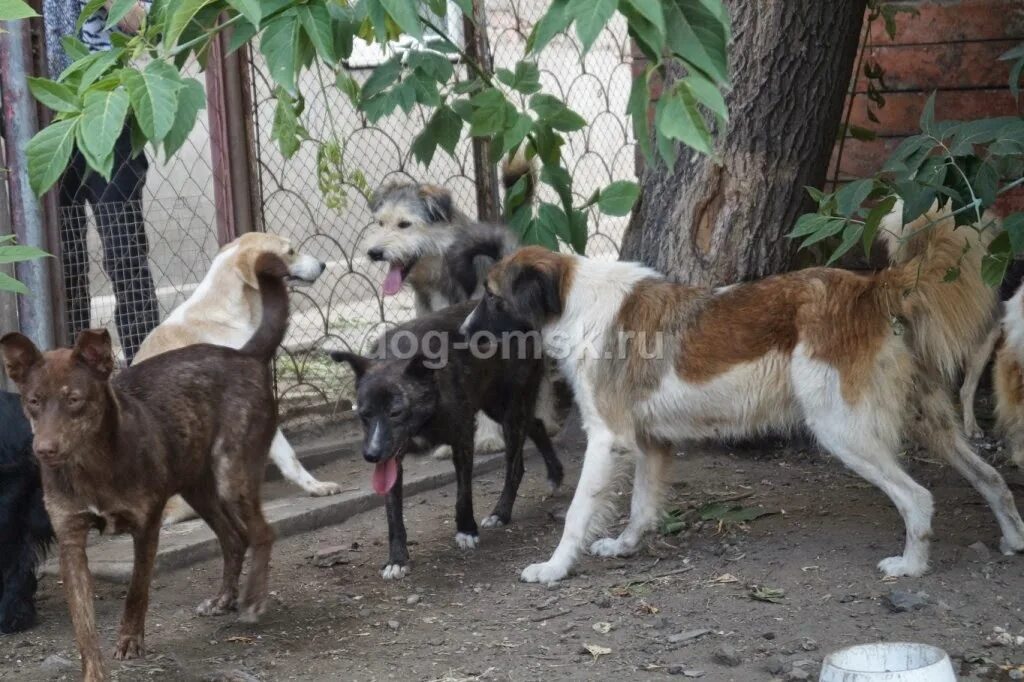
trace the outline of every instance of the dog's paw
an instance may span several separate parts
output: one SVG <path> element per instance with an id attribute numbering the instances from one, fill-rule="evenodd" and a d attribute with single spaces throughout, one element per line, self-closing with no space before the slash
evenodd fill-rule
<path id="1" fill-rule="evenodd" d="M 486 454 L 500 452 L 505 449 L 504 439 L 497 433 L 481 433 L 477 432 L 474 442 L 474 449 L 477 454 Z"/>
<path id="2" fill-rule="evenodd" d="M 882 571 L 886 577 L 918 577 L 924 574 L 927 569 L 927 562 L 923 561 L 909 559 L 901 555 L 883 559 L 878 564 L 878 569 Z"/>
<path id="3" fill-rule="evenodd" d="M 36 614 L 34 606 L 30 600 L 21 604 L 15 602 L 5 609 L 0 620 L 0 634 L 9 634 L 26 630 L 34 626 L 36 622 Z"/>
<path id="4" fill-rule="evenodd" d="M 402 564 L 386 564 L 381 572 L 382 578 L 386 580 L 395 580 L 403 578 L 409 573 L 409 566 Z"/>
<path id="5" fill-rule="evenodd" d="M 116 660 L 128 660 L 142 657 L 144 654 L 143 635 L 121 635 L 118 640 L 113 655 Z"/>
<path id="6" fill-rule="evenodd" d="M 483 528 L 499 528 L 505 526 L 506 522 L 501 519 L 498 515 L 492 514 L 481 520 L 480 526 Z"/>
<path id="7" fill-rule="evenodd" d="M 548 489 L 548 496 L 551 497 L 555 496 L 561 488 L 561 481 L 559 480 L 547 479 Z"/>
<path id="8" fill-rule="evenodd" d="M 248 624 L 253 624 L 257 623 L 262 615 L 266 612 L 267 604 L 267 599 L 260 599 L 260 600 L 243 606 L 240 610 L 237 618 L 238 622 Z"/>
<path id="9" fill-rule="evenodd" d="M 459 532 L 455 534 L 455 542 L 458 547 L 462 549 L 475 549 L 479 543 L 479 537 L 478 535 Z"/>
<path id="10" fill-rule="evenodd" d="M 629 556 L 635 553 L 637 548 L 632 546 L 618 538 L 607 537 L 597 540 L 591 544 L 590 553 L 595 556 L 606 557 L 618 557 Z"/>
<path id="11" fill-rule="evenodd" d="M 1020 534 L 1016 534 L 1013 536 L 1003 536 L 1000 541 L 1000 549 L 1001 553 L 1008 556 L 1023 552 L 1024 552 L 1024 538 Z"/>
<path id="12" fill-rule="evenodd" d="M 452 458 L 452 449 L 450 445 L 441 445 L 434 449 L 435 450 L 431 453 L 431 457 L 436 460 L 447 460 Z"/>
<path id="13" fill-rule="evenodd" d="M 541 583 L 547 585 L 553 584 L 567 577 L 568 573 L 568 569 L 562 565 L 551 561 L 529 565 L 523 570 L 520 577 L 523 582 L 534 583 Z"/>
<path id="14" fill-rule="evenodd" d="M 237 608 L 236 600 L 233 596 L 227 595 L 219 595 L 219 596 L 207 599 L 202 602 L 197 606 L 196 611 L 197 615 L 207 617 L 221 615 L 234 610 Z"/>
<path id="15" fill-rule="evenodd" d="M 333 496 L 341 493 L 342 489 L 339 483 L 316 481 L 304 489 L 312 496 L 316 497 Z"/>

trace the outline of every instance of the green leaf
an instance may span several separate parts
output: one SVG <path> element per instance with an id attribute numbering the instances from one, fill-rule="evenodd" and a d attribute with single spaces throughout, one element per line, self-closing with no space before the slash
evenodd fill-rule
<path id="1" fill-rule="evenodd" d="M 182 90 L 179 93 L 177 109 L 172 127 L 163 140 L 163 147 L 166 159 L 170 159 L 183 145 L 194 127 L 199 111 L 205 108 L 205 90 L 202 84 L 192 78 L 184 79 Z"/>
<path id="2" fill-rule="evenodd" d="M 615 181 L 602 190 L 598 202 L 598 208 L 604 214 L 612 216 L 624 216 L 629 214 L 639 196 L 640 189 L 637 183 L 629 181 Z"/>
<path id="3" fill-rule="evenodd" d="M 79 116 L 52 123 L 34 136 L 29 142 L 26 150 L 30 185 L 38 197 L 45 192 L 59 179 L 69 161 L 74 144 L 76 130 L 79 123 Z"/>
<path id="4" fill-rule="evenodd" d="M 80 130 L 81 146 L 97 159 L 104 159 L 112 154 L 114 144 L 122 132 L 129 105 L 129 94 L 122 88 L 110 91 L 90 91 L 86 93 L 84 100 L 83 118 L 84 124 Z"/>
<path id="5" fill-rule="evenodd" d="M 51 256 L 47 252 L 33 246 L 27 245 L 15 245 L 0 246 L 0 264 L 5 264 L 21 262 L 34 259 L 47 257 Z"/>
<path id="6" fill-rule="evenodd" d="M 460 9 L 464 16 L 468 18 L 473 19 L 473 9 L 472 0 L 453 0 Z"/>
<path id="7" fill-rule="evenodd" d="M 841 243 L 828 259 L 825 266 L 830 265 L 836 261 L 846 253 L 861 239 L 863 231 L 863 225 L 852 223 L 848 223 L 844 229 Z"/>
<path id="8" fill-rule="evenodd" d="M 586 126 L 586 121 L 578 114 L 570 109 L 558 98 L 547 94 L 537 94 L 530 98 L 530 106 L 546 124 L 559 131 L 570 132 L 581 129 Z"/>
<path id="9" fill-rule="evenodd" d="M 29 89 L 34 97 L 45 106 L 56 112 L 71 113 L 79 111 L 82 106 L 81 100 L 77 94 L 64 84 L 44 78 L 28 78 Z"/>
<path id="10" fill-rule="evenodd" d="M 541 222 L 540 218 L 529 222 L 525 227 L 522 235 L 521 240 L 524 245 L 540 245 L 552 251 L 558 251 L 558 243 L 556 234 L 553 225 Z"/>
<path id="11" fill-rule="evenodd" d="M 613 15 L 616 7 L 616 0 L 569 0 L 566 10 L 567 14 L 575 19 L 576 31 L 582 45 L 584 55 L 588 51 Z"/>
<path id="12" fill-rule="evenodd" d="M 388 13 L 405 34 L 412 36 L 418 40 L 422 40 L 423 35 L 422 28 L 417 11 L 416 3 L 412 0 L 380 0 L 380 1 Z"/>
<path id="13" fill-rule="evenodd" d="M 388 87 L 397 81 L 402 71 L 402 65 L 400 60 L 400 56 L 396 55 L 386 62 L 375 68 L 374 70 L 362 87 L 362 96 L 364 100 L 374 97 L 382 92 Z"/>
<path id="14" fill-rule="evenodd" d="M 666 24 L 661 0 L 623 0 L 624 3 L 630 6 L 641 16 L 645 19 L 658 31 L 664 36 L 666 32 Z"/>
<path id="15" fill-rule="evenodd" d="M 587 221 L 587 217 L 584 212 L 574 209 L 570 215 L 570 225 L 571 237 L 570 244 L 575 251 L 579 254 L 585 254 L 588 240 Z"/>
<path id="16" fill-rule="evenodd" d="M 105 26 L 106 29 L 113 29 L 138 2 L 138 0 L 114 0 L 108 12 L 108 17 Z"/>
<path id="17" fill-rule="evenodd" d="M 498 70 L 506 74 L 503 79 L 499 74 L 499 79 L 508 86 L 524 94 L 530 95 L 536 93 L 541 89 L 540 80 L 540 73 L 536 63 L 524 61 L 516 64 L 516 68 L 514 73 L 505 69 Z"/>
<path id="18" fill-rule="evenodd" d="M 425 77 L 419 72 L 411 72 L 405 81 L 411 85 L 415 93 L 415 101 L 432 109 L 440 105 L 442 100 L 436 81 Z"/>
<path id="19" fill-rule="evenodd" d="M 1010 242 L 1011 249 L 1014 254 L 1018 254 L 1024 252 L 1024 213 L 1013 213 L 1005 217 L 1002 222 L 1003 228 L 1007 234 Z"/>
<path id="20" fill-rule="evenodd" d="M 253 27 L 259 27 L 263 17 L 261 2 L 258 0 L 226 0 L 227 4 L 239 13 L 242 14 Z"/>
<path id="21" fill-rule="evenodd" d="M 863 179 L 848 183 L 841 188 L 836 194 L 837 210 L 839 214 L 845 217 L 852 217 L 873 189 L 874 179 Z"/>
<path id="22" fill-rule="evenodd" d="M 134 114 L 147 138 L 152 142 L 161 142 L 173 126 L 177 107 L 178 92 L 183 86 L 179 72 L 172 66 L 162 61 L 156 60 L 147 65 L 143 71 L 127 71 L 125 77 L 125 81 Z"/>
<path id="23" fill-rule="evenodd" d="M 999 180 L 999 175 L 991 164 L 982 162 L 979 166 L 972 179 L 972 183 L 976 197 L 981 200 L 981 209 L 983 210 L 995 203 L 997 196 Z"/>
<path id="24" fill-rule="evenodd" d="M 919 124 L 922 131 L 928 134 L 941 138 L 941 136 L 936 134 L 935 126 L 935 116 L 934 112 L 935 106 L 935 97 L 936 93 L 933 91 L 927 100 L 920 117 Z"/>
<path id="25" fill-rule="evenodd" d="M 300 22 L 294 10 L 288 10 L 270 20 L 263 33 L 260 42 L 260 49 L 265 58 L 273 80 L 292 96 L 296 93 L 296 80 L 299 64 Z"/>
<path id="26" fill-rule="evenodd" d="M 706 78 L 697 74 L 692 74 L 679 81 L 683 86 L 688 88 L 696 100 L 710 110 L 718 119 L 723 124 L 728 121 L 728 108 L 724 97 L 718 87 Z"/>
<path id="27" fill-rule="evenodd" d="M 88 49 L 81 40 L 73 36 L 63 36 L 61 39 L 61 44 L 66 54 L 73 62 L 83 58 L 88 57 L 90 53 Z"/>
<path id="28" fill-rule="evenodd" d="M 176 4 L 166 26 L 163 39 L 163 44 L 168 47 L 176 47 L 183 32 L 203 8 L 211 4 L 215 0 L 179 0 Z"/>
<path id="29" fill-rule="evenodd" d="M 626 111 L 631 119 L 635 138 L 647 163 L 653 162 L 653 153 L 648 118 L 648 108 L 650 104 L 650 94 L 648 82 L 648 75 L 652 67 L 648 66 L 645 73 L 634 79 L 631 88 Z"/>
<path id="30" fill-rule="evenodd" d="M 360 87 L 358 82 L 344 71 L 339 71 L 336 80 L 336 86 L 348 96 L 353 105 L 357 105 L 360 99 Z"/>
<path id="31" fill-rule="evenodd" d="M 0 291 L 8 291 L 16 294 L 27 295 L 30 293 L 28 289 L 24 284 L 3 272 L 0 272 Z"/>
<path id="32" fill-rule="evenodd" d="M 903 200 L 903 223 L 908 224 L 921 215 L 930 208 L 936 197 L 936 190 L 911 182 L 897 182 L 896 191 Z"/>
<path id="33" fill-rule="evenodd" d="M 981 272 L 984 283 L 993 287 L 997 287 L 1002 283 L 1011 258 L 1011 247 L 1010 238 L 1008 232 L 1002 232 L 989 244 L 989 252 L 982 257 Z"/>
<path id="34" fill-rule="evenodd" d="M 542 202 L 538 210 L 538 221 L 540 228 L 555 236 L 559 239 L 566 243 L 570 243 L 572 239 L 568 217 L 560 207 L 546 202 Z"/>
<path id="35" fill-rule="evenodd" d="M 442 84 L 446 83 L 454 76 L 454 69 L 448 58 L 433 52 L 421 51 L 415 51 L 406 53 L 406 64 L 410 69 L 414 69 Z"/>
<path id="36" fill-rule="evenodd" d="M 883 199 L 872 208 L 865 220 L 865 225 L 862 239 L 865 254 L 870 254 L 871 248 L 881 222 L 893 209 L 897 200 L 897 196 L 890 196 Z"/>
<path id="37" fill-rule="evenodd" d="M 470 134 L 475 137 L 486 136 L 502 132 L 506 126 L 505 122 L 510 118 L 510 112 L 516 111 L 498 89 L 489 88 L 473 96 L 469 101 L 472 107 L 471 126 Z"/>
<path id="38" fill-rule="evenodd" d="M 228 55 L 232 54 L 244 45 L 249 44 L 258 31 L 256 26 L 248 22 L 240 22 L 229 29 L 230 37 L 226 53 Z"/>
<path id="39" fill-rule="evenodd" d="M 0 21 L 10 21 L 34 17 L 38 15 L 32 8 L 21 0 L 0 0 Z"/>
<path id="40" fill-rule="evenodd" d="M 504 142 L 499 153 L 503 156 L 518 147 L 530 132 L 533 127 L 534 120 L 528 115 L 516 111 L 514 118 L 514 123 L 510 126 L 506 128 L 504 135 Z"/>
<path id="41" fill-rule="evenodd" d="M 561 166 L 556 164 L 545 164 L 541 170 L 540 176 L 540 180 L 553 188 L 558 195 L 566 212 L 572 211 L 572 195 L 571 188 L 572 180 L 567 170 Z"/>
<path id="42" fill-rule="evenodd" d="M 560 148 L 564 143 L 564 139 L 550 127 L 539 121 L 534 123 L 534 131 L 533 136 L 535 144 L 534 148 L 537 154 L 545 165 L 549 165 L 558 166 L 561 157 Z"/>
<path id="43" fill-rule="evenodd" d="M 632 5 L 620 0 L 619 10 L 627 20 L 627 27 L 628 33 L 636 45 L 652 64 L 657 65 L 661 63 L 666 39 L 665 32 L 646 18 Z"/>
<path id="44" fill-rule="evenodd" d="M 335 45 L 332 30 L 332 20 L 324 4 L 307 3 L 296 8 L 297 13 L 304 32 L 322 60 L 332 65 L 338 61 L 338 57 L 335 52 Z"/>
<path id="45" fill-rule="evenodd" d="M 949 148 L 950 154 L 955 157 L 974 153 L 974 145 L 987 145 L 999 137 L 1001 132 L 1007 125 L 1020 120 L 1015 117 L 995 117 L 966 122 L 959 126 L 950 143 Z"/>
<path id="46" fill-rule="evenodd" d="M 80 32 L 85 22 L 94 16 L 105 4 L 106 0 L 89 0 L 81 10 L 76 21 L 76 33 Z"/>
<path id="47" fill-rule="evenodd" d="M 800 216 L 791 232 L 785 236 L 791 239 L 802 237 L 816 232 L 828 223 L 834 219 L 829 216 L 823 215 L 816 213 L 808 213 Z"/>
<path id="48" fill-rule="evenodd" d="M 803 249 L 838 234 L 848 223 L 844 218 L 822 216 L 823 219 L 818 230 L 810 235 L 800 244 L 800 248 Z"/>
<path id="49" fill-rule="evenodd" d="M 676 55 L 704 73 L 715 83 L 719 84 L 728 82 L 728 65 L 726 53 L 728 34 L 720 19 L 698 0 L 666 0 L 663 4 L 666 22 L 666 36 L 669 47 Z"/>
<path id="50" fill-rule="evenodd" d="M 301 130 L 294 100 L 282 87 L 278 87 L 275 94 L 277 99 L 272 127 L 271 137 L 277 141 L 282 154 L 287 159 L 292 157 L 300 147 L 301 141 Z"/>
<path id="51" fill-rule="evenodd" d="M 657 104 L 655 120 L 658 132 L 666 138 L 675 139 L 709 156 L 712 152 L 712 139 L 706 123 L 697 106 L 696 100 L 687 88 L 675 88 L 669 93 L 664 94 Z"/>
<path id="52" fill-rule="evenodd" d="M 83 94 L 88 87 L 107 72 L 120 58 L 124 53 L 123 48 L 112 48 L 112 49 L 95 53 L 94 59 L 90 60 L 87 67 L 83 72 L 77 88 L 79 95 Z M 70 70 L 75 66 L 71 65 L 65 73 Z M 63 80 L 63 73 L 60 80 Z"/>
<path id="53" fill-rule="evenodd" d="M 570 0 L 553 0 L 546 12 L 534 26 L 526 43 L 526 54 L 538 53 L 546 47 L 555 36 L 568 28 L 573 18 L 571 14 L 566 11 Z"/>
<path id="54" fill-rule="evenodd" d="M 512 213 L 523 204 L 526 198 L 527 192 L 531 184 L 531 180 L 528 175 L 523 175 L 507 190 L 505 198 L 505 214 L 508 215 Z"/>
<path id="55" fill-rule="evenodd" d="M 87 127 L 84 123 L 78 126 L 76 133 L 76 145 L 90 169 L 98 174 L 109 182 L 113 168 L 113 152 L 112 148 L 106 155 L 96 155 L 90 149 L 86 147 L 83 138 L 84 128 Z"/>

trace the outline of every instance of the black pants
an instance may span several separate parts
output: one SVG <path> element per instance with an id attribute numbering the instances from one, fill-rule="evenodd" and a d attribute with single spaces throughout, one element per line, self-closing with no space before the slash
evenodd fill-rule
<path id="1" fill-rule="evenodd" d="M 90 327 L 89 257 L 87 243 L 86 201 L 91 206 L 103 247 L 103 266 L 113 286 L 116 301 L 115 322 L 126 361 L 130 365 L 142 341 L 159 322 L 159 310 L 148 259 L 148 245 L 142 208 L 142 197 L 148 166 L 145 153 L 131 158 L 130 130 L 127 125 L 114 146 L 112 176 L 109 182 L 96 172 L 89 170 L 82 154 L 76 149 L 60 184 L 62 263 L 67 302 L 68 330 L 72 344 L 79 332 Z"/>

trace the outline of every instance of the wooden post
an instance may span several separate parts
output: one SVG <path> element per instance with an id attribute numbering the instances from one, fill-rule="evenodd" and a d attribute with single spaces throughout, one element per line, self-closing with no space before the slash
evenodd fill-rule
<path id="1" fill-rule="evenodd" d="M 496 165 L 491 157 L 490 141 L 473 137 L 473 159 L 476 178 L 478 220 L 495 222 L 499 220 L 502 212 L 499 198 Z M 487 32 L 486 12 L 483 0 L 472 0 L 473 18 L 464 17 L 465 51 L 471 58 L 475 59 L 485 73 L 493 75 L 493 66 Z"/>

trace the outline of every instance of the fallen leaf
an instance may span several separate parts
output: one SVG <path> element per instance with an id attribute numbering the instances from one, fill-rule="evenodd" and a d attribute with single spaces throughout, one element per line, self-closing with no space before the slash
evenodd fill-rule
<path id="1" fill-rule="evenodd" d="M 728 584 L 740 582 L 734 575 L 727 573 L 715 577 L 711 581 L 712 583 L 719 584 Z"/>
<path id="2" fill-rule="evenodd" d="M 226 642 L 239 643 L 249 644 L 255 641 L 254 637 L 244 636 L 239 635 L 229 637 L 225 640 Z"/>
<path id="3" fill-rule="evenodd" d="M 750 593 L 750 597 L 755 600 L 773 603 L 781 603 L 785 596 L 785 591 L 781 589 L 759 586 L 753 586 Z"/>
<path id="4" fill-rule="evenodd" d="M 660 612 L 659 608 L 646 602 L 645 600 L 641 600 L 636 609 L 639 612 L 643 614 L 652 615 L 656 614 Z"/>
<path id="5" fill-rule="evenodd" d="M 595 661 L 602 655 L 610 655 L 613 651 L 609 648 L 594 644 L 587 644 L 586 642 L 583 646 L 593 657 Z"/>
<path id="6" fill-rule="evenodd" d="M 611 623 L 607 622 L 597 622 L 592 625 L 592 629 L 596 632 L 603 634 L 607 634 L 611 631 L 612 627 Z"/>

